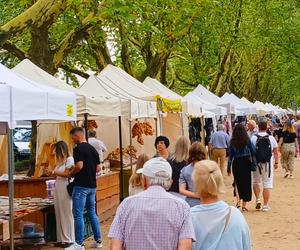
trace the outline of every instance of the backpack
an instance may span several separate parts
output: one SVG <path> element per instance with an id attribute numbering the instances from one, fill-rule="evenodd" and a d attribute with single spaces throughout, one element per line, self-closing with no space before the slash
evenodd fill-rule
<path id="1" fill-rule="evenodd" d="M 257 163 L 270 163 L 272 156 L 272 149 L 270 139 L 269 140 L 269 135 L 263 136 L 255 135 L 257 136 L 256 149 L 256 155 Z"/>

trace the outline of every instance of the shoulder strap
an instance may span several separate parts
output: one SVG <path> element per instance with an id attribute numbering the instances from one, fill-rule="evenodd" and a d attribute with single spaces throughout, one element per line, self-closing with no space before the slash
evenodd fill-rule
<path id="1" fill-rule="evenodd" d="M 225 224 L 222 234 L 224 233 L 227 228 L 228 225 L 230 220 L 231 216 L 232 209 L 230 205 L 228 208 L 228 210 L 229 210 L 226 216 L 225 220 Z"/>

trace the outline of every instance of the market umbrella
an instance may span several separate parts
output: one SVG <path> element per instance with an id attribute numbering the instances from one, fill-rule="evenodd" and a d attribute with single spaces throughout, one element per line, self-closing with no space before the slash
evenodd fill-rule
<path id="1" fill-rule="evenodd" d="M 1 127 L 5 129 L 8 135 L 8 142 L 9 148 L 8 152 L 9 160 L 9 213 L 10 249 L 14 249 L 14 241 L 13 237 L 14 229 L 14 207 L 13 203 L 14 189 L 14 182 L 13 178 L 14 168 L 13 141 L 13 129 L 17 121 L 28 120 L 54 120 L 69 121 L 76 120 L 76 96 L 72 93 L 57 90 L 50 88 L 44 88 L 38 87 L 38 84 L 20 76 L 4 66 L 5 65 L 0 64 L 0 119 Z"/>

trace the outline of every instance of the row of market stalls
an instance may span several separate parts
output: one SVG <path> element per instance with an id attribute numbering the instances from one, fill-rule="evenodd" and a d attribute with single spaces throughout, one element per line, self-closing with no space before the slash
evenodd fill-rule
<path id="1" fill-rule="evenodd" d="M 0 121 L 3 134 L 7 131 L 4 123 L 8 124 L 8 135 L 0 135 L 0 174 L 9 172 L 10 198 L 13 194 L 13 153 L 11 131 L 18 121 L 37 121 L 37 164 L 35 174 L 36 179 L 43 175 L 45 168 L 55 168 L 55 160 L 52 149 L 55 142 L 62 140 L 68 142 L 71 151 L 73 146 L 69 134 L 70 129 L 75 126 L 83 126 L 87 131 L 91 129 L 95 130 L 99 138 L 106 143 L 108 151 L 105 157 L 110 160 L 111 166 L 116 163 L 117 169 L 121 171 L 120 186 L 120 192 L 109 194 L 99 199 L 100 202 L 112 205 L 106 209 L 115 208 L 120 194 L 123 199 L 123 169 L 134 164 L 137 154 L 145 153 L 151 156 L 155 154 L 154 141 L 155 137 L 162 134 L 169 137 L 171 144 L 170 151 L 172 151 L 178 137 L 185 134 L 192 140 L 199 140 L 207 143 L 207 138 L 214 130 L 218 122 L 226 123 L 230 133 L 231 121 L 236 117 L 241 116 L 276 114 L 284 114 L 286 111 L 271 104 L 265 104 L 258 102 L 252 103 L 245 98 L 239 98 L 233 94 L 226 93 L 222 98 L 217 96 L 201 85 L 183 97 L 174 92 L 155 79 L 148 78 L 142 83 L 137 80 L 119 68 L 109 65 L 97 75 L 92 75 L 77 89 L 44 71 L 27 59 L 25 59 L 14 68 L 10 70 L 0 64 Z M 116 183 L 111 175 L 100 180 L 104 183 L 118 186 L 118 175 Z M 108 214 L 108 211 L 102 211 L 103 206 L 99 206 L 99 213 Z M 12 209 L 12 200 L 10 199 L 10 209 Z M 11 228 L 14 222 L 10 222 Z M 40 194 L 42 199 L 44 194 Z M 105 199 L 110 199 L 107 203 Z"/>
<path id="2" fill-rule="evenodd" d="M 108 148 L 108 153 L 118 148 L 120 143 L 119 138 L 121 133 L 122 143 L 125 147 L 132 146 L 138 151 L 152 155 L 156 152 L 153 146 L 154 137 L 162 133 L 171 139 L 171 152 L 176 140 L 180 135 L 189 136 L 189 125 L 192 119 L 198 118 L 211 120 L 214 129 L 217 123 L 225 120 L 232 121 L 233 117 L 242 116 L 274 114 L 279 115 L 284 115 L 287 111 L 268 103 L 256 102 L 252 103 L 245 98 L 240 98 L 232 94 L 226 93 L 220 98 L 201 85 L 183 97 L 168 88 L 155 79 L 147 77 L 143 84 L 119 68 L 109 65 L 98 75 L 91 75 L 78 89 L 66 84 L 59 79 L 42 70 L 26 58 L 12 70 L 40 88 L 50 88 L 56 97 L 60 95 L 56 93 L 71 93 L 76 96 L 77 110 L 72 110 L 76 117 L 76 121 L 83 124 L 85 120 L 95 120 L 97 134 L 106 144 Z M 52 141 L 65 140 L 71 145 L 68 131 L 75 124 L 46 122 L 38 123 L 37 152 L 38 162 L 43 162 L 43 151 L 45 151 L 45 144 Z M 155 132 L 150 135 L 142 135 L 134 137 L 132 128 L 144 123 L 149 124 Z M 58 113 L 62 111 L 57 108 L 58 103 L 50 96 L 48 104 L 50 111 Z M 5 172 L 5 164 L 1 164 L 0 173 Z M 118 131 L 121 124 L 120 134 Z M 5 142 L 3 137 L 0 141 Z M 3 150 L 7 147 L 2 146 Z"/>

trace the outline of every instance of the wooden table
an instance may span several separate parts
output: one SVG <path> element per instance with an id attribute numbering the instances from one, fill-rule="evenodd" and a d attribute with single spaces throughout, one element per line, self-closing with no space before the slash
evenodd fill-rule
<path id="1" fill-rule="evenodd" d="M 120 196 L 120 179 L 119 172 L 116 171 L 102 176 L 97 177 L 97 184 L 96 203 L 97 213 L 99 217 L 100 221 L 106 220 L 115 214 L 117 208 L 119 204 Z M 45 198 L 47 197 L 46 185 L 45 181 L 54 178 L 29 178 L 22 180 L 14 180 L 14 198 L 24 198 L 28 197 Z M 29 215 L 26 219 L 35 223 L 43 224 L 43 217 L 41 213 L 37 212 Z M 0 196 L 8 196 L 8 181 L 0 181 Z"/>

